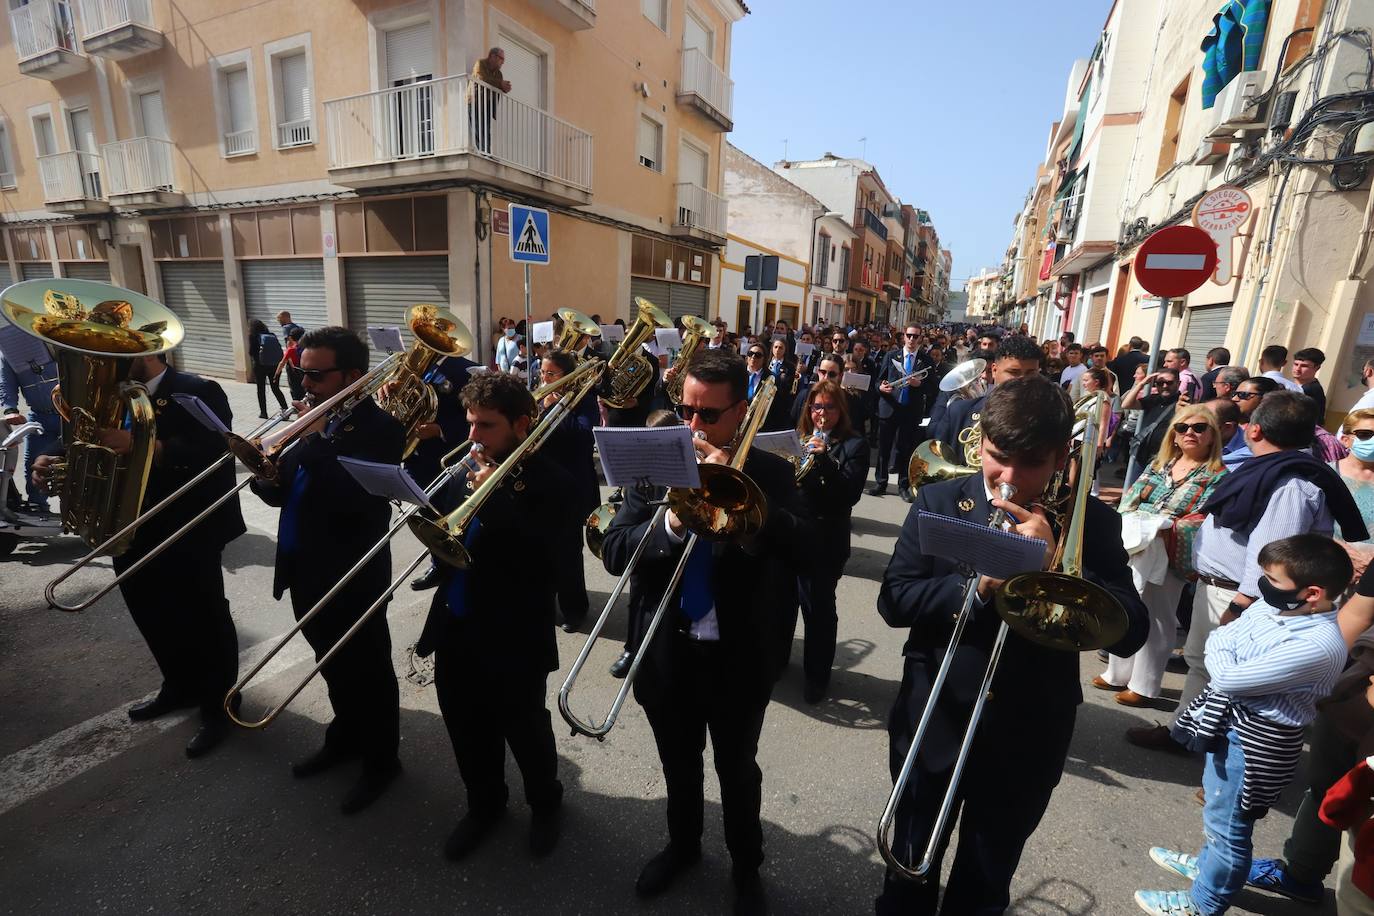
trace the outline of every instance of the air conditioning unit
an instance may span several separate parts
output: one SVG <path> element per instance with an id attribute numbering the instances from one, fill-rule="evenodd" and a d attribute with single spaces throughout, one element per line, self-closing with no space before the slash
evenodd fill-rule
<path id="1" fill-rule="evenodd" d="M 1226 158 L 1230 148 L 1228 144 L 1215 142 L 1205 138 L 1201 141 L 1192 161 L 1196 165 L 1210 165 Z"/>
<path id="2" fill-rule="evenodd" d="M 1239 131 L 1265 127 L 1265 119 L 1256 99 L 1263 93 L 1268 80 L 1266 71 L 1243 71 L 1226 85 L 1218 95 L 1210 112 L 1212 119 L 1211 126 L 1205 133 L 1206 139 L 1216 142 L 1231 142 Z"/>

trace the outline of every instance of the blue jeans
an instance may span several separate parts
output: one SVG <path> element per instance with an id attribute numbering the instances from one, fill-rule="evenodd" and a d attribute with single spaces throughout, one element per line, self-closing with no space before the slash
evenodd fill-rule
<path id="1" fill-rule="evenodd" d="M 43 432 L 30 435 L 25 441 L 24 480 L 24 488 L 30 502 L 44 510 L 48 509 L 48 497 L 32 484 L 32 467 L 37 457 L 50 452 L 61 443 L 61 418 L 55 411 L 41 413 L 29 411 L 28 420 L 39 423 L 44 427 Z"/>
<path id="2" fill-rule="evenodd" d="M 1252 857 L 1252 835 L 1255 822 L 1241 811 L 1241 794 L 1244 766 L 1244 754 L 1236 731 L 1228 730 L 1224 748 L 1206 754 L 1203 783 L 1206 800 L 1203 813 L 1205 843 L 1198 856 L 1199 875 L 1193 883 L 1190 894 L 1192 901 L 1202 913 L 1212 916 L 1225 912 L 1232 898 L 1245 886 Z"/>

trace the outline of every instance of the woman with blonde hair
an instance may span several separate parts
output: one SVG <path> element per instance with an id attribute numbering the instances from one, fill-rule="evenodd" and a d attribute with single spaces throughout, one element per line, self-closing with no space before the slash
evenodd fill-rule
<path id="1" fill-rule="evenodd" d="M 1367 528 L 1374 532 L 1374 408 L 1362 408 L 1350 412 L 1343 420 L 1339 441 L 1350 453 L 1338 461 L 1331 462 L 1331 466 L 1338 472 L 1355 499 Z"/>
<path id="2" fill-rule="evenodd" d="M 1215 415 L 1202 404 L 1180 406 L 1175 412 L 1170 431 L 1161 444 L 1156 457 L 1122 498 L 1120 513 L 1160 516 L 1175 520 L 1199 510 L 1226 471 L 1221 461 L 1221 434 Z M 1141 582 L 1140 594 L 1150 613 L 1150 633 L 1144 646 L 1128 659 L 1110 655 L 1105 673 L 1092 679 L 1093 687 L 1116 692 L 1116 702 L 1132 707 L 1147 706 L 1158 697 L 1166 662 L 1177 641 L 1176 609 L 1185 583 L 1179 571 L 1171 567 L 1164 571 L 1162 582 Z"/>

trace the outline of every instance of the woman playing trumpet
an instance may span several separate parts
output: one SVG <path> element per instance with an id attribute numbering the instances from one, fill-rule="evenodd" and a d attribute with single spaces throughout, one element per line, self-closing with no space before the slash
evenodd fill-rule
<path id="1" fill-rule="evenodd" d="M 810 388 L 796 429 L 812 468 L 799 481 L 802 500 L 820 529 L 822 548 L 820 560 L 797 577 L 801 614 L 805 623 L 803 666 L 805 678 L 804 697 L 807 703 L 817 704 L 825 695 L 835 654 L 837 631 L 836 588 L 850 553 L 851 508 L 859 501 L 870 457 L 869 443 L 852 428 L 847 395 L 837 382 L 825 379 Z M 794 604 L 783 626 L 783 663 L 789 659 L 798 611 Z"/>

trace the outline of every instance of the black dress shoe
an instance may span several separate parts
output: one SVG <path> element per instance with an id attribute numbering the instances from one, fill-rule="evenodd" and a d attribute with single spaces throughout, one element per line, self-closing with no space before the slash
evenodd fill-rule
<path id="1" fill-rule="evenodd" d="M 633 659 L 632 653 L 627 650 L 622 652 L 615 662 L 610 666 L 609 671 L 612 676 L 617 679 L 624 679 L 627 675 L 632 665 Z"/>
<path id="2" fill-rule="evenodd" d="M 875 496 L 880 496 L 885 495 L 887 487 L 885 483 L 874 483 L 867 491 L 868 495 Z"/>
<path id="3" fill-rule="evenodd" d="M 401 764 L 398 758 L 380 766 L 366 766 L 359 780 L 343 799 L 340 807 L 342 814 L 349 815 L 361 812 L 377 800 L 401 773 Z"/>
<path id="4" fill-rule="evenodd" d="M 207 754 L 220 744 L 229 733 L 230 727 L 228 720 L 223 715 L 205 719 L 200 728 L 186 746 L 185 751 L 187 758 L 196 759 Z"/>
<path id="5" fill-rule="evenodd" d="M 357 757 L 357 752 L 345 751 L 326 745 L 309 757 L 303 760 L 292 764 L 291 769 L 294 777 L 300 779 L 308 778 L 325 772 L 334 767 Z"/>
<path id="6" fill-rule="evenodd" d="M 669 889 L 679 874 L 698 862 L 702 856 L 699 847 L 693 850 L 682 851 L 670 844 L 665 849 L 648 861 L 641 871 L 637 880 L 635 890 L 640 897 L 652 897 L 661 894 Z"/>
<path id="7" fill-rule="evenodd" d="M 731 916 L 764 916 L 768 911 L 767 899 L 761 878 L 756 869 L 747 873 L 735 872 L 733 876 L 735 892 Z"/>
<path id="8" fill-rule="evenodd" d="M 504 814 L 504 809 L 499 813 L 492 815 L 480 815 L 469 813 L 460 820 L 444 844 L 443 853 L 446 859 L 454 862 L 461 861 L 477 849 L 494 828 Z"/>
<path id="9" fill-rule="evenodd" d="M 585 611 L 583 614 L 565 618 L 561 626 L 562 630 L 566 633 L 573 633 L 578 632 L 586 617 Z"/>
<path id="10" fill-rule="evenodd" d="M 411 590 L 421 591 L 435 588 L 439 584 L 440 578 L 440 574 L 437 566 L 431 565 L 425 573 L 409 582 Z"/>
<path id="11" fill-rule="evenodd" d="M 154 698 L 132 705 L 128 710 L 128 716 L 134 722 L 152 720 L 177 710 L 197 705 L 194 701 L 182 699 L 164 691 L 160 691 Z"/>
<path id="12" fill-rule="evenodd" d="M 806 703 L 810 705 L 816 705 L 826 698 L 826 685 L 821 685 L 809 681 L 804 684 L 803 691 L 803 698 Z"/>
<path id="13" fill-rule="evenodd" d="M 562 808 L 561 804 L 533 811 L 529 835 L 529 846 L 531 854 L 538 859 L 550 854 L 556 845 L 561 831 L 561 814 Z"/>
<path id="14" fill-rule="evenodd" d="M 909 488 L 905 487 L 899 487 L 899 497 L 905 502 L 910 504 L 914 502 L 914 496 Z"/>

